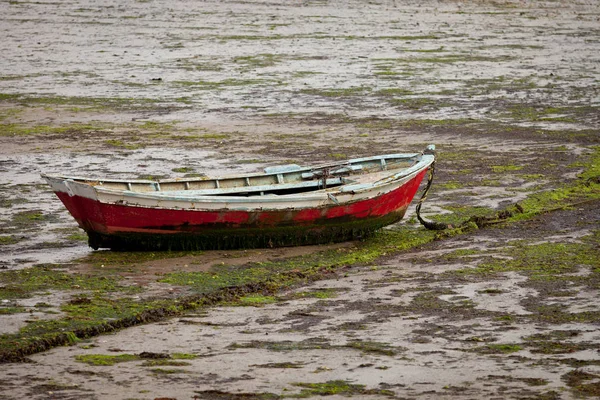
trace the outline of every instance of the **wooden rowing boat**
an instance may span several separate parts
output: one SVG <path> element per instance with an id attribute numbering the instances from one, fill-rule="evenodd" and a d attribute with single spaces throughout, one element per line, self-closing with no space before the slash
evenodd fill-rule
<path id="1" fill-rule="evenodd" d="M 155 181 L 144 180 L 95 179 L 76 177 L 42 175 L 78 223 L 87 232 L 91 248 L 110 248 L 114 250 L 188 250 L 268 247 L 337 242 L 359 238 L 382 227 L 399 221 L 404 215 L 427 171 L 434 161 L 433 146 L 421 153 L 393 154 L 354 159 L 341 163 L 309 167 L 290 165 L 266 168 L 263 173 L 231 177 L 167 179 Z"/>

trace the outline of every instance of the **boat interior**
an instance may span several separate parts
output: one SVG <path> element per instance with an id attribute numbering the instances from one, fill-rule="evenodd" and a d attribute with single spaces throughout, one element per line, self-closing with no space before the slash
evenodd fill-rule
<path id="1" fill-rule="evenodd" d="M 201 195 L 220 196 L 244 196 L 281 195 L 301 193 L 333 188 L 349 184 L 368 184 L 384 178 L 395 172 L 415 165 L 420 159 L 420 153 L 415 154 L 400 154 L 372 157 L 352 160 L 342 163 L 332 164 L 311 168 L 301 167 L 294 164 L 265 168 L 265 173 L 219 178 L 190 178 L 168 179 L 155 181 L 141 180 L 96 180 L 81 178 L 72 178 L 76 182 L 83 183 L 112 190 L 140 193 L 164 194 L 171 196 L 197 196 Z"/>

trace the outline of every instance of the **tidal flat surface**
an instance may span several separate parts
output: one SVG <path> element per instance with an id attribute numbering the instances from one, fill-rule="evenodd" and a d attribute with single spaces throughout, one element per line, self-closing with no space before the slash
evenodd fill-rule
<path id="1" fill-rule="evenodd" d="M 143 399 L 424 398 L 572 399 L 597 397 L 600 392 L 599 215 L 600 199 L 600 4 L 595 1 L 171 1 L 16 1 L 0 2 L 0 238 L 0 399 L 36 398 Z M 257 171 L 266 166 L 290 163 L 306 165 L 385 153 L 421 151 L 432 142 L 438 147 L 435 181 L 424 208 L 427 217 L 454 226 L 447 232 L 427 232 L 416 222 L 413 205 L 405 220 L 364 241 L 309 247 L 182 253 L 118 253 L 90 250 L 81 231 L 39 174 L 152 178 L 215 175 Z"/>

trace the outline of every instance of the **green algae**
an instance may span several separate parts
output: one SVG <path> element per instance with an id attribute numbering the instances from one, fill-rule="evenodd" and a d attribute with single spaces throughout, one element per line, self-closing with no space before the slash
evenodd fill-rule
<path id="1" fill-rule="evenodd" d="M 45 214 L 41 211 L 34 210 L 32 211 L 25 211 L 14 214 L 12 219 L 12 223 L 18 226 L 28 226 L 47 221 L 49 219 L 49 215 Z"/>
<path id="2" fill-rule="evenodd" d="M 7 307 L 3 306 L 1 307 L 0 308 L 0 315 L 7 315 L 23 313 L 30 311 L 27 308 L 18 306 L 19 307 Z"/>
<path id="3" fill-rule="evenodd" d="M 531 348 L 531 353 L 548 354 L 568 354 L 580 351 L 588 350 L 592 350 L 598 347 L 594 344 L 590 343 L 572 343 L 564 341 L 550 341 L 546 340 L 530 339 L 529 344 Z"/>
<path id="4" fill-rule="evenodd" d="M 86 111 L 110 110 L 120 108 L 145 108 L 154 106 L 161 101 L 150 98 L 135 98 L 113 97 L 95 97 L 73 96 L 35 96 L 23 94 L 11 94 L 1 93 L 0 100 L 11 102 L 21 106 L 78 106 L 85 107 Z"/>
<path id="5" fill-rule="evenodd" d="M 187 360 L 196 359 L 198 356 L 194 354 L 186 353 L 180 353 L 176 352 L 171 354 L 171 358 L 175 360 Z"/>
<path id="6" fill-rule="evenodd" d="M 468 350 L 470 352 L 474 352 L 484 354 L 509 354 L 521 351 L 523 349 L 521 345 L 517 344 L 487 344 L 487 345 Z"/>
<path id="7" fill-rule="evenodd" d="M 5 245 L 9 245 L 18 243 L 21 239 L 12 235 L 0 235 L 0 246 Z"/>
<path id="8" fill-rule="evenodd" d="M 118 291 L 129 292 L 137 290 L 130 287 L 120 286 L 116 279 L 103 276 L 99 276 L 72 274 L 60 269 L 59 265 L 40 265 L 31 268 L 19 270 L 3 271 L 0 275 L 0 281 L 3 285 L 0 289 L 0 298 L 5 299 L 25 298 L 30 297 L 39 292 L 53 290 L 92 290 L 106 292 L 114 292 Z"/>
<path id="9" fill-rule="evenodd" d="M 5 124 L 0 124 L 0 136 L 39 136 L 66 135 L 70 135 L 75 137 L 80 134 L 99 131 L 107 129 L 108 125 L 78 124 L 76 123 L 59 126 L 41 125 L 28 125 L 17 123 L 7 123 Z"/>
<path id="10" fill-rule="evenodd" d="M 339 97 L 356 96 L 362 95 L 370 90 L 370 89 L 363 87 L 352 87 L 350 88 L 341 88 L 319 89 L 304 89 L 300 90 L 300 93 L 305 94 L 316 95 L 324 97 L 331 97 L 335 98 Z"/>
<path id="11" fill-rule="evenodd" d="M 104 140 L 104 143 L 109 146 L 114 147 L 122 148 L 130 150 L 138 149 L 144 147 L 144 145 L 140 143 L 131 143 L 129 142 L 133 139 L 130 138 L 127 143 L 125 141 L 118 139 L 110 139 Z"/>
<path id="12" fill-rule="evenodd" d="M 565 373 L 561 378 L 567 385 L 572 388 L 575 393 L 582 396 L 593 396 L 595 397 L 600 396 L 600 375 L 583 371 L 578 369 Z"/>
<path id="13" fill-rule="evenodd" d="M 236 305 L 246 306 L 259 307 L 264 305 L 276 303 L 277 302 L 277 298 L 273 296 L 266 296 L 258 294 L 252 294 L 241 297 L 237 302 Z"/>
<path id="14" fill-rule="evenodd" d="M 133 354 L 107 355 L 99 354 L 88 354 L 86 355 L 79 355 L 75 356 L 75 360 L 79 362 L 85 363 L 89 365 L 96 366 L 110 366 L 114 365 L 118 363 L 128 362 L 140 360 L 140 356 Z"/>
<path id="15" fill-rule="evenodd" d="M 414 57 L 406 58 L 386 58 L 376 59 L 379 61 L 389 61 L 401 63 L 421 63 L 444 64 L 462 63 L 471 62 L 494 62 L 509 61 L 514 58 L 511 56 L 485 56 L 466 54 L 446 54 L 448 55 Z"/>
<path id="16" fill-rule="evenodd" d="M 444 183 L 436 185 L 436 186 L 445 190 L 455 190 L 460 189 L 465 187 L 465 184 L 455 181 L 451 181 Z"/>
<path id="17" fill-rule="evenodd" d="M 197 89 L 206 90 L 215 90 L 224 89 L 228 87 L 234 87 L 251 86 L 269 84 L 277 84 L 277 81 L 272 81 L 265 79 L 239 79 L 230 78 L 219 81 L 173 81 L 172 84 L 185 87 L 193 87 Z"/>
<path id="18" fill-rule="evenodd" d="M 511 247 L 501 252 L 508 257 L 501 260 L 490 258 L 479 263 L 476 267 L 463 269 L 451 273 L 466 274 L 492 274 L 513 271 L 517 271 L 528 274 L 533 278 L 538 278 L 576 272 L 581 267 L 592 267 L 597 265 L 598 257 L 593 251 L 595 245 L 584 243 L 551 243 L 531 244 L 527 241 L 511 242 Z M 498 253 L 497 249 L 492 252 Z M 485 252 L 481 255 L 485 257 Z"/>
<path id="19" fill-rule="evenodd" d="M 573 115 L 575 108 L 573 107 L 538 107 L 526 106 L 519 104 L 520 105 L 509 106 L 507 112 L 513 119 L 537 122 L 543 121 L 552 122 L 577 122 L 575 118 L 570 116 L 568 117 L 563 114 Z"/>
<path id="20" fill-rule="evenodd" d="M 233 62 L 241 66 L 243 70 L 250 70 L 258 68 L 262 68 L 274 66 L 282 60 L 282 58 L 280 55 L 272 54 L 255 54 L 257 55 L 245 56 L 238 56 L 233 58 Z"/>
<path id="21" fill-rule="evenodd" d="M 0 343 L 5 343 L 12 340 L 17 348 L 24 348 L 39 339 L 51 338 L 56 332 L 63 332 L 67 335 L 71 335 L 66 342 L 71 343 L 75 340 L 85 338 L 96 332 L 111 331 L 111 322 L 115 321 L 140 318 L 144 311 L 159 306 L 155 303 L 141 303 L 123 297 L 117 300 L 96 297 L 90 299 L 89 303 L 79 304 L 65 304 L 61 306 L 61 310 L 65 315 L 64 317 L 50 320 L 37 320 L 29 323 L 19 330 L 18 334 L 8 334 L 0 337 Z"/>
<path id="22" fill-rule="evenodd" d="M 285 276 L 286 272 L 296 271 L 307 276 L 317 274 L 321 271 L 334 270 L 346 265 L 361 264 L 371 262 L 380 256 L 406 250 L 431 241 L 435 238 L 435 233 L 422 229 L 400 228 L 395 230 L 387 230 L 378 232 L 372 237 L 352 248 L 343 248 L 314 253 L 309 255 L 291 258 L 281 261 L 275 261 L 250 264 L 243 266 L 214 266 L 210 272 L 191 272 L 183 271 L 166 274 L 160 281 L 174 285 L 189 286 L 196 291 L 203 293 L 220 288 L 249 283 L 263 282 L 270 288 L 287 287 L 294 282 Z"/>
<path id="23" fill-rule="evenodd" d="M 178 167 L 176 168 L 172 168 L 171 170 L 172 172 L 181 173 L 189 173 L 194 171 L 194 169 L 190 167 Z"/>
<path id="24" fill-rule="evenodd" d="M 177 252 L 121 252 L 100 251 L 94 252 L 76 261 L 85 264 L 90 264 L 96 267 L 104 267 L 108 268 L 113 267 L 117 267 L 130 266 L 158 260 L 173 259 L 179 258 L 184 256 L 188 256 L 193 258 L 201 256 L 204 252 L 191 252 L 189 251 L 185 252 L 181 251 Z"/>
<path id="25" fill-rule="evenodd" d="M 395 346 L 385 343 L 373 341 L 367 341 L 353 340 L 355 341 L 350 341 L 345 345 L 343 347 L 359 350 L 366 354 L 371 354 L 391 356 L 395 356 L 398 354 L 407 350 L 406 348 Z"/>
<path id="26" fill-rule="evenodd" d="M 383 389 L 367 389 L 365 385 L 355 384 L 342 380 L 334 380 L 320 383 L 293 383 L 294 386 L 302 388 L 301 393 L 288 395 L 285 397 L 296 398 L 307 398 L 317 396 L 328 396 L 335 395 L 347 397 L 358 396 L 383 395 L 384 396 L 394 397 L 395 393 L 391 391 Z"/>
<path id="27" fill-rule="evenodd" d="M 490 167 L 493 172 L 496 173 L 504 173 L 518 171 L 523 169 L 523 166 L 517 165 L 494 165 Z"/>
<path id="28" fill-rule="evenodd" d="M 264 349 L 276 352 L 286 352 L 302 350 L 313 350 L 317 349 L 321 350 L 330 349 L 333 347 L 328 340 L 321 338 L 311 338 L 300 341 L 261 341 L 257 340 L 241 343 L 233 343 L 228 346 L 228 348 L 233 350 L 240 349 L 248 349 L 252 348 L 259 349 Z"/>
<path id="29" fill-rule="evenodd" d="M 78 233 L 73 233 L 67 236 L 66 237 L 67 240 L 71 241 L 75 241 L 86 242 L 87 240 L 87 235 L 84 234 L 84 233 L 76 232 Z"/>
<path id="30" fill-rule="evenodd" d="M 116 355 L 94 354 L 76 355 L 74 360 L 94 366 L 111 366 L 120 363 L 145 360 L 140 366 L 146 367 L 161 366 L 184 366 L 191 365 L 191 363 L 182 360 L 189 360 L 194 359 L 198 356 L 192 354 L 182 353 L 176 353 L 170 354 L 164 353 L 153 353 L 144 352 L 137 354 L 130 354 L 128 353 Z"/>
<path id="31" fill-rule="evenodd" d="M 329 340 L 317 337 L 298 341 L 266 341 L 254 340 L 242 343 L 233 343 L 228 346 L 229 350 L 254 348 L 257 349 L 263 349 L 276 352 L 284 352 L 314 350 L 341 350 L 350 349 L 359 351 L 365 354 L 383 355 L 392 357 L 407 350 L 406 348 L 395 346 L 385 343 L 373 341 L 351 340 L 342 345 L 337 345 L 331 344 Z"/>
<path id="32" fill-rule="evenodd" d="M 294 299 L 301 298 L 309 298 L 328 299 L 337 297 L 341 289 L 314 289 L 316 290 L 297 292 L 287 297 Z"/>

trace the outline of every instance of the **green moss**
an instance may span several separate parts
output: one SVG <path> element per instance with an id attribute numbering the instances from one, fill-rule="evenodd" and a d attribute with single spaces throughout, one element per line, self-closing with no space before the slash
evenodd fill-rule
<path id="1" fill-rule="evenodd" d="M 474 352 L 485 354 L 509 354 L 523 350 L 521 346 L 517 344 L 489 344 L 484 346 L 469 350 L 469 351 Z"/>
<path id="2" fill-rule="evenodd" d="M 273 296 L 265 296 L 257 294 L 250 295 L 244 296 L 238 300 L 237 304 L 244 306 L 252 306 L 256 307 L 276 303 L 277 299 Z"/>
<path id="3" fill-rule="evenodd" d="M 523 166 L 515 165 L 505 165 L 503 166 L 491 166 L 492 171 L 495 173 L 503 173 L 517 171 L 523 169 Z"/>
<path id="4" fill-rule="evenodd" d="M 172 353 L 171 356 L 172 359 L 181 360 L 185 359 L 187 360 L 196 359 L 198 356 L 194 354 L 185 353 L 181 353 L 175 352 L 177 353 Z"/>
<path id="5" fill-rule="evenodd" d="M 163 131 L 167 131 L 172 129 L 176 126 L 172 123 L 165 123 L 153 121 L 145 121 L 145 122 L 139 125 L 139 128 L 146 130 Z"/>
<path id="6" fill-rule="evenodd" d="M 194 169 L 190 167 L 176 167 L 178 168 L 173 168 L 172 171 L 178 173 L 189 173 L 194 171 Z"/>
<path id="7" fill-rule="evenodd" d="M 0 124 L 0 136 L 17 136 L 40 135 L 38 136 L 47 135 L 54 135 L 58 134 L 63 135 L 70 135 L 75 137 L 79 134 L 96 130 L 104 129 L 103 126 L 76 124 L 70 124 L 62 126 L 34 125 L 33 126 L 14 123 L 8 124 Z"/>
<path id="8" fill-rule="evenodd" d="M 4 307 L 0 307 L 0 315 L 8 315 L 22 313 L 28 312 L 28 310 L 24 307 L 6 307 L 2 306 Z"/>
<path id="9" fill-rule="evenodd" d="M 309 76 L 324 74 L 322 72 L 312 71 L 294 71 L 292 75 L 293 78 L 301 78 Z"/>
<path id="10" fill-rule="evenodd" d="M 560 378 L 566 382 L 567 386 L 571 387 L 578 395 L 600 397 L 600 375 L 591 373 L 576 369 L 565 374 Z"/>
<path id="11" fill-rule="evenodd" d="M 29 226 L 37 224 L 37 223 L 47 221 L 49 218 L 49 216 L 40 211 L 24 211 L 18 213 L 13 216 L 12 222 L 19 226 Z"/>
<path id="12" fill-rule="evenodd" d="M 9 245 L 17 243 L 20 241 L 20 238 L 16 237 L 12 235 L 0 235 L 0 246 L 5 245 Z"/>
<path id="13" fill-rule="evenodd" d="M 193 258 L 198 257 L 204 253 L 200 251 L 176 252 L 123 252 L 99 251 L 98 252 L 94 252 L 76 261 L 86 264 L 90 264 L 96 267 L 104 266 L 106 268 L 114 267 L 131 266 L 157 260 L 172 259 L 179 258 L 185 256 L 189 256 Z"/>
<path id="14" fill-rule="evenodd" d="M 501 252 L 508 257 L 501 260 L 489 258 L 479 263 L 476 267 L 463 269 L 455 272 L 461 274 L 490 274 L 511 271 L 519 271 L 538 279 L 544 276 L 554 276 L 558 274 L 572 273 L 584 266 L 592 267 L 597 265 L 598 257 L 593 251 L 593 245 L 586 243 L 544 243 L 532 245 L 525 241 L 512 242 L 509 248 Z M 485 257 L 485 252 L 481 255 Z"/>
<path id="15" fill-rule="evenodd" d="M 533 107 L 520 104 L 509 107 L 507 112 L 512 118 L 522 120 L 537 122 L 543 121 L 552 122 L 577 122 L 575 118 L 564 116 L 564 114 L 573 115 L 573 108 L 545 107 Z"/>
<path id="16" fill-rule="evenodd" d="M 239 56 L 233 58 L 233 62 L 239 64 L 247 69 L 262 68 L 273 66 L 280 62 L 282 57 L 278 55 L 272 54 L 256 54 L 258 55 L 246 56 Z"/>
<path id="17" fill-rule="evenodd" d="M 327 349 L 331 349 L 332 347 L 328 340 L 320 338 L 315 338 L 311 339 L 307 339 L 302 341 L 260 341 L 256 340 L 243 343 L 233 343 L 228 346 L 229 349 L 246 349 L 250 348 L 261 349 L 278 352 L 285 352 L 301 350 Z"/>
<path id="18" fill-rule="evenodd" d="M 377 342 L 373 341 L 349 341 L 344 347 L 360 350 L 364 353 L 370 354 L 374 354 L 390 356 L 394 356 L 401 352 L 406 350 L 405 348 L 397 347 L 392 346 L 386 343 Z"/>
<path id="19" fill-rule="evenodd" d="M 320 96 L 325 97 L 333 97 L 331 98 L 354 96 L 363 95 L 364 93 L 369 91 L 370 89 L 363 87 L 353 87 L 349 88 L 339 88 L 323 89 L 304 89 L 300 90 L 300 93 Z"/>
<path id="20" fill-rule="evenodd" d="M 439 107 L 443 105 L 447 106 L 448 105 L 428 98 L 420 97 L 410 97 L 412 98 L 395 99 L 391 100 L 392 104 L 402 106 L 410 109 L 417 110 L 432 106 Z"/>
<path id="21" fill-rule="evenodd" d="M 395 395 L 392 391 L 380 389 L 366 389 L 365 385 L 352 384 L 347 381 L 337 380 L 320 383 L 295 383 L 292 385 L 302 388 L 301 393 L 286 396 L 286 397 L 297 398 L 307 398 L 315 396 L 328 396 L 335 395 L 348 397 L 355 396 L 361 396 L 380 395 L 393 397 Z"/>
<path id="22" fill-rule="evenodd" d="M 348 158 L 346 154 L 340 153 L 330 153 L 328 156 L 333 159 L 336 160 L 344 160 Z"/>
<path id="23" fill-rule="evenodd" d="M 221 140 L 226 139 L 230 137 L 230 135 L 225 133 L 209 133 L 207 134 L 199 134 L 177 135 L 170 135 L 170 139 L 177 140 L 183 140 L 192 142 L 196 141 L 209 140 Z"/>
<path id="24" fill-rule="evenodd" d="M 137 149 L 143 147 L 143 145 L 138 143 L 134 144 L 135 143 L 126 143 L 122 140 L 118 139 L 107 139 L 109 140 L 104 140 L 104 143 L 110 146 L 123 148 L 131 150 Z"/>
<path id="25" fill-rule="evenodd" d="M 483 56 L 467 54 L 447 54 L 447 55 L 415 57 L 405 58 L 389 58 L 375 59 L 378 61 L 383 61 L 403 63 L 422 63 L 445 64 L 457 63 L 476 62 L 498 62 L 510 60 L 514 58 L 510 56 Z"/>
<path id="26" fill-rule="evenodd" d="M 406 349 L 401 347 L 397 347 L 384 343 L 372 341 L 364 341 L 356 340 L 350 341 L 343 345 L 332 345 L 328 340 L 320 338 L 314 338 L 301 341 L 251 341 L 243 343 L 233 343 L 227 347 L 231 349 L 239 349 L 256 348 L 279 352 L 321 349 L 352 349 L 360 351 L 366 354 L 371 354 L 393 356 L 405 351 Z"/>
<path id="27" fill-rule="evenodd" d="M 173 81 L 172 83 L 176 85 L 183 86 L 192 86 L 198 89 L 207 90 L 216 90 L 228 87 L 243 86 L 254 86 L 269 83 L 274 83 L 264 79 L 239 79 L 229 78 L 221 81 Z"/>
<path id="28" fill-rule="evenodd" d="M 448 205 L 443 207 L 444 209 L 451 212 L 451 214 L 444 214 L 437 216 L 431 217 L 436 221 L 445 223 L 449 224 L 453 226 L 459 226 L 463 223 L 470 218 L 475 217 L 484 217 L 489 216 L 494 214 L 494 210 L 488 207 L 478 207 L 466 206 L 452 205 Z"/>
<path id="29" fill-rule="evenodd" d="M 379 95 L 386 96 L 403 96 L 412 95 L 415 93 L 412 91 L 407 89 L 401 88 L 387 88 L 385 89 L 381 89 L 377 91 L 378 96 Z"/>
<path id="30" fill-rule="evenodd" d="M 452 182 L 448 182 L 441 184 L 435 185 L 445 190 L 455 190 L 463 188 L 465 185 L 456 181 L 450 181 Z"/>
<path id="31" fill-rule="evenodd" d="M 30 297 L 35 293 L 40 291 L 73 289 L 82 290 L 98 290 L 111 292 L 118 291 L 131 291 L 132 287 L 120 286 L 116 279 L 103 276 L 97 276 L 74 274 L 69 273 L 56 269 L 56 266 L 50 265 L 42 265 L 31 268 L 19 270 L 4 271 L 0 272 L 0 281 L 3 285 L 0 289 L 0 298 L 5 299 L 23 298 Z"/>
<path id="32" fill-rule="evenodd" d="M 575 343 L 554 341 L 536 340 L 529 340 L 529 345 L 532 347 L 531 352 L 533 353 L 548 354 L 568 354 L 589 349 L 593 349 L 597 346 L 590 344 L 586 345 L 586 344 Z"/>
<path id="33" fill-rule="evenodd" d="M 317 290 L 299 292 L 295 293 L 290 297 L 294 298 L 309 298 L 328 299 L 337 297 L 339 290 L 335 289 L 315 289 Z"/>
<path id="34" fill-rule="evenodd" d="M 94 354 L 89 354 L 87 355 L 79 355 L 75 356 L 76 361 L 88 364 L 94 366 L 110 366 L 114 365 L 118 363 L 128 362 L 140 360 L 140 356 L 133 354 L 110 355 Z"/>
<path id="35" fill-rule="evenodd" d="M 77 232 L 79 233 L 74 233 L 67 236 L 66 239 L 72 241 L 76 241 L 87 242 L 87 236 L 85 233 L 81 233 Z"/>
<path id="36" fill-rule="evenodd" d="M 297 271 L 302 275 L 309 276 L 322 273 L 318 271 L 332 270 L 345 265 L 370 262 L 382 255 L 398 252 L 432 241 L 435 237 L 435 233 L 430 231 L 405 227 L 395 230 L 387 230 L 378 232 L 353 248 L 343 248 L 314 253 L 310 255 L 290 258 L 283 261 L 266 262 L 230 267 L 226 265 L 213 267 L 211 272 L 177 272 L 166 274 L 160 281 L 176 285 L 190 286 L 198 292 L 205 293 L 224 287 L 261 282 L 274 289 L 288 286 L 293 282 L 292 275 L 285 275 L 291 271 Z"/>
<path id="37" fill-rule="evenodd" d="M 45 97 L 41 96 L 33 96 L 21 94 L 0 94 L 0 100 L 9 101 L 20 105 L 31 106 L 85 106 L 87 111 L 109 110 L 119 108 L 133 108 L 153 106 L 161 100 L 146 98 L 102 97 L 50 96 Z"/>

